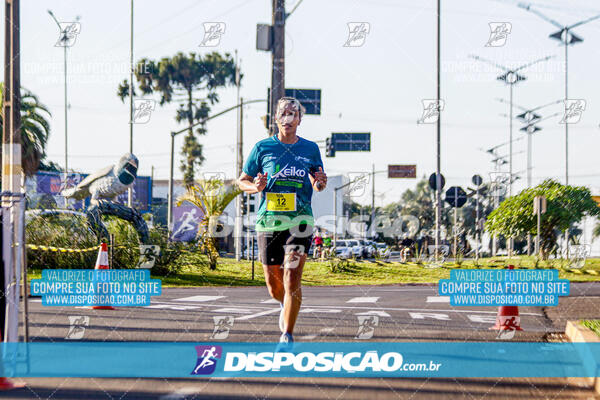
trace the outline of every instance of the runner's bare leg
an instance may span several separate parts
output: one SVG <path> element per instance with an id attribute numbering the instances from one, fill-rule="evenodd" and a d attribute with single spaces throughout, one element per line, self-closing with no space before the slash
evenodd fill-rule
<path id="1" fill-rule="evenodd" d="M 283 303 L 284 299 L 283 271 L 280 265 L 267 265 L 263 264 L 263 268 L 264 272 L 265 280 L 270 296 L 275 299 L 282 303 Z"/>
<path id="2" fill-rule="evenodd" d="M 298 266 L 295 268 L 288 268 L 284 264 L 283 273 L 283 284 L 285 292 L 284 301 L 284 332 L 292 334 L 301 305 L 302 300 L 301 279 L 307 255 L 296 252 L 295 253 L 294 257 L 299 257 Z"/>

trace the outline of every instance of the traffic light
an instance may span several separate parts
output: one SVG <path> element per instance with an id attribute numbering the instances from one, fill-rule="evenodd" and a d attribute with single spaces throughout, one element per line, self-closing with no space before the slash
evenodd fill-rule
<path id="1" fill-rule="evenodd" d="M 241 199 L 241 215 L 246 215 L 247 213 L 247 197 L 248 195 L 244 193 L 242 193 L 241 195 L 240 193 Z"/>
<path id="2" fill-rule="evenodd" d="M 326 157 L 335 157 L 335 147 L 331 138 L 326 138 Z"/>
<path id="3" fill-rule="evenodd" d="M 269 129 L 270 125 L 270 115 L 267 114 L 267 115 L 262 116 L 261 118 L 263 122 L 266 129 Z"/>

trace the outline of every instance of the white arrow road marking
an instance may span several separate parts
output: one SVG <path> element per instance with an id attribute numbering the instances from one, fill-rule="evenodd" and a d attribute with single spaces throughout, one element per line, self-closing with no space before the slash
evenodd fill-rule
<path id="1" fill-rule="evenodd" d="M 435 313 L 420 313 L 409 312 L 409 315 L 414 319 L 424 319 L 429 318 L 439 320 L 450 320 L 450 318 L 447 314 Z"/>
<path id="2" fill-rule="evenodd" d="M 158 304 L 154 305 L 147 306 L 144 308 L 162 309 L 183 310 L 199 309 L 201 307 L 197 306 L 177 305 L 161 304 Z"/>
<path id="3" fill-rule="evenodd" d="M 220 308 L 222 309 L 209 310 L 208 312 L 230 313 L 249 314 L 252 312 L 251 310 L 242 308 Z"/>
<path id="4" fill-rule="evenodd" d="M 300 337 L 300 339 L 305 340 L 312 340 L 319 336 L 319 335 L 320 334 L 333 332 L 334 328 L 323 328 L 321 329 L 320 329 L 319 334 L 310 334 L 312 335 L 307 335 Z"/>
<path id="5" fill-rule="evenodd" d="M 387 313 L 383 311 L 375 310 L 370 310 L 372 311 L 357 313 L 354 314 L 357 315 L 374 315 L 382 317 L 391 317 L 390 314 Z"/>
<path id="6" fill-rule="evenodd" d="M 347 303 L 375 303 L 381 297 L 356 297 L 347 301 Z"/>
<path id="7" fill-rule="evenodd" d="M 280 302 L 278 300 L 271 298 L 270 299 L 261 301 L 260 303 L 263 304 L 279 304 Z"/>
<path id="8" fill-rule="evenodd" d="M 485 323 L 489 323 L 493 324 L 496 322 L 496 318 L 491 316 L 479 315 L 469 315 L 467 316 L 472 322 Z"/>
<path id="9" fill-rule="evenodd" d="M 277 308 L 271 309 L 260 312 L 253 314 L 234 318 L 237 320 L 247 320 L 251 319 L 265 315 L 272 314 L 277 312 L 281 312 L 279 307 Z"/>
<path id="10" fill-rule="evenodd" d="M 227 297 L 225 296 L 216 296 L 196 295 L 198 296 L 193 296 L 175 299 L 172 301 L 174 301 L 205 302 L 213 301 Z"/>
<path id="11" fill-rule="evenodd" d="M 426 302 L 429 303 L 449 303 L 450 301 L 450 296 L 427 296 L 427 298 Z"/>
<path id="12" fill-rule="evenodd" d="M 306 308 L 299 311 L 302 313 L 339 313 L 343 310 L 335 309 L 331 309 L 311 308 Z"/>

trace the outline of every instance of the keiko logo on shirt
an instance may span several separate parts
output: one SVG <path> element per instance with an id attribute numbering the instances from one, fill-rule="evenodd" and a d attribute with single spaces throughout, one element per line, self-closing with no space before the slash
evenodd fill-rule
<path id="1" fill-rule="evenodd" d="M 287 164 L 272 176 L 272 178 L 276 179 L 284 177 L 297 177 L 304 178 L 306 175 L 306 171 L 303 169 L 297 168 L 294 166 L 288 167 L 289 164 Z M 279 167 L 277 164 L 277 168 Z"/>

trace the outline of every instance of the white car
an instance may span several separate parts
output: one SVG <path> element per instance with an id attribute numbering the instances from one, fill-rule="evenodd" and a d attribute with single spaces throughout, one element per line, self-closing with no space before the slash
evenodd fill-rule
<path id="1" fill-rule="evenodd" d="M 348 246 L 351 247 L 353 257 L 358 259 L 363 257 L 363 247 L 358 240 L 354 239 L 349 239 L 348 241 L 347 239 Z"/>
<path id="2" fill-rule="evenodd" d="M 375 244 L 379 255 L 382 259 L 388 259 L 390 256 L 390 250 L 387 244 L 379 242 Z"/>
<path id="3" fill-rule="evenodd" d="M 340 258 L 347 259 L 352 258 L 352 250 L 347 241 L 343 240 L 336 240 L 334 248 L 335 252 L 335 256 Z"/>

